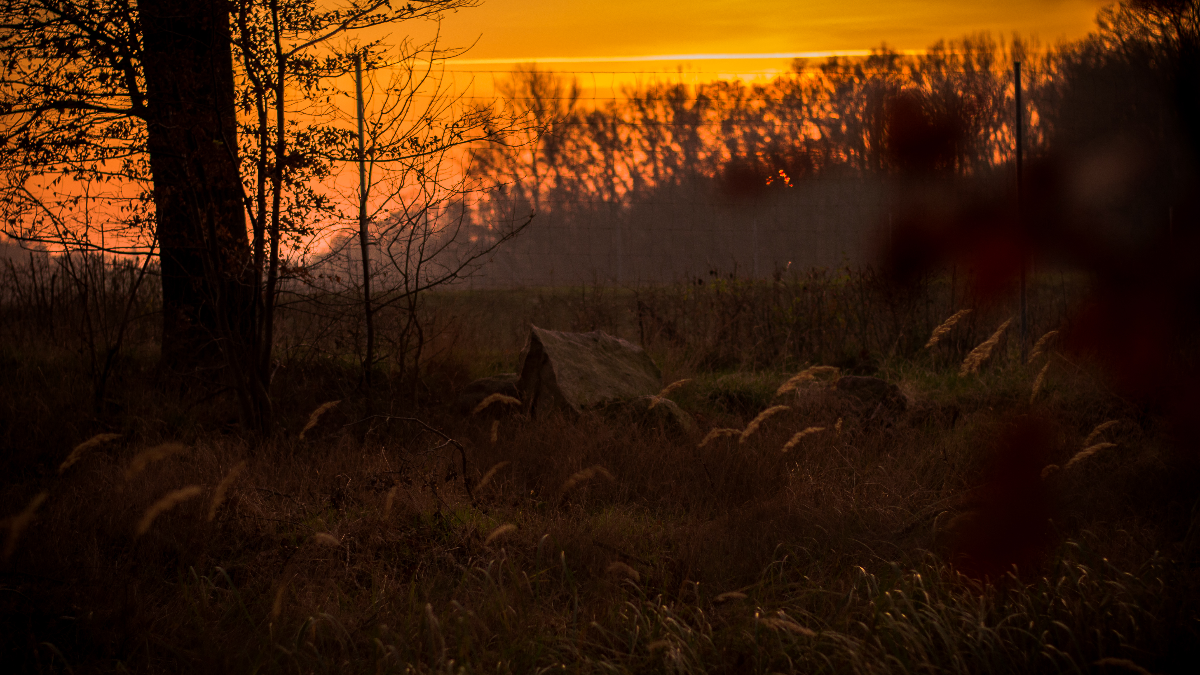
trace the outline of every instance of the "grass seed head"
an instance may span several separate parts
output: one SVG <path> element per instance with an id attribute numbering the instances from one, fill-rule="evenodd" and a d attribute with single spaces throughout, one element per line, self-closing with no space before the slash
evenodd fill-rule
<path id="1" fill-rule="evenodd" d="M 758 619 L 758 622 L 776 631 L 784 631 L 803 636 L 812 637 L 816 635 L 814 631 L 802 626 L 791 619 L 780 617 L 765 617 Z"/>
<path id="2" fill-rule="evenodd" d="M 731 428 L 714 428 L 704 437 L 697 447 L 702 448 L 710 442 L 718 438 L 729 436 L 739 435 L 742 430 Z"/>
<path id="3" fill-rule="evenodd" d="M 499 420 L 493 420 L 491 427 L 490 434 L 490 442 L 495 445 L 498 441 Z"/>
<path id="4" fill-rule="evenodd" d="M 928 342 L 926 343 L 925 348 L 933 348 L 945 335 L 949 333 L 958 322 L 973 310 L 965 309 L 959 311 L 952 315 L 934 330 Z"/>
<path id="5" fill-rule="evenodd" d="M 627 564 L 619 561 L 612 561 L 607 567 L 607 572 L 611 574 L 620 574 L 636 582 L 640 582 L 640 574 L 633 568 Z"/>
<path id="6" fill-rule="evenodd" d="M 102 433 L 94 436 L 76 446 L 60 466 L 58 470 L 60 474 L 77 462 L 90 450 L 103 444 L 121 438 L 122 434 L 110 433 Z"/>
<path id="7" fill-rule="evenodd" d="M 214 519 L 219 508 L 225 499 L 227 491 L 237 477 L 245 467 L 246 461 L 241 461 L 231 469 L 231 470 L 222 480 L 215 489 L 207 519 L 210 523 Z"/>
<path id="8" fill-rule="evenodd" d="M 732 591 L 719 594 L 713 601 L 717 603 L 722 603 L 734 600 L 746 599 L 748 596 L 744 593 L 735 591 Z"/>
<path id="9" fill-rule="evenodd" d="M 577 472 L 569 477 L 564 483 L 560 490 L 560 494 L 564 496 L 580 484 L 587 482 L 598 476 L 602 477 L 611 482 L 615 480 L 612 474 L 606 469 L 599 464 Z"/>
<path id="10" fill-rule="evenodd" d="M 396 494 L 399 489 L 399 485 L 392 487 L 388 492 L 385 499 L 384 510 L 383 515 L 385 519 L 389 517 L 393 506 Z"/>
<path id="11" fill-rule="evenodd" d="M 172 509 L 181 503 L 202 494 L 202 488 L 197 485 L 192 485 L 169 492 L 152 505 L 144 514 L 136 529 L 136 535 L 140 537 L 148 531 L 157 517 L 163 513 Z"/>
<path id="12" fill-rule="evenodd" d="M 839 368 L 832 366 L 813 366 L 804 370 L 790 378 L 776 390 L 776 396 L 781 396 L 798 388 L 800 384 L 808 381 L 815 380 L 820 376 L 829 376 L 835 379 L 840 372 Z"/>
<path id="13" fill-rule="evenodd" d="M 741 433 L 739 440 L 739 444 L 743 443 L 760 428 L 763 423 L 772 416 L 780 412 L 791 409 L 785 405 L 779 405 L 767 408 L 758 414 Z"/>
<path id="14" fill-rule="evenodd" d="M 803 438 L 809 435 L 817 433 L 825 430 L 825 427 L 819 427 L 811 426 L 793 435 L 789 441 L 783 446 L 782 451 L 785 453 L 796 447 Z"/>
<path id="15" fill-rule="evenodd" d="M 168 458 L 174 455 L 186 452 L 188 447 L 180 443 L 172 442 L 158 445 L 144 450 L 136 455 L 130 463 L 125 473 L 126 480 L 130 480 L 151 464 Z"/>
<path id="16" fill-rule="evenodd" d="M 510 405 L 520 405 L 520 400 L 516 398 L 499 393 L 493 393 L 482 400 L 472 411 L 472 415 L 480 413 L 494 403 L 498 403 Z"/>
<path id="17" fill-rule="evenodd" d="M 506 461 L 502 461 L 492 466 L 483 476 L 475 487 L 476 492 L 485 488 L 499 471 L 509 465 L 512 462 Z"/>
<path id="18" fill-rule="evenodd" d="M 1089 433 L 1082 445 L 1087 448 L 1100 438 L 1104 431 L 1118 424 L 1121 420 L 1109 420 L 1098 425 Z"/>
<path id="19" fill-rule="evenodd" d="M 511 523 L 503 524 L 494 529 L 486 538 L 484 542 L 484 546 L 489 546 L 496 540 L 516 530 L 517 526 Z"/>
<path id="20" fill-rule="evenodd" d="M 8 519 L 7 525 L 9 530 L 3 553 L 3 559 L 7 560 L 15 550 L 19 537 L 32 520 L 36 511 L 48 497 L 49 493 L 45 490 L 36 495 L 20 513 Z"/>
<path id="21" fill-rule="evenodd" d="M 312 540 L 314 543 L 332 547 L 340 547 L 340 541 L 332 535 L 326 532 L 321 532 L 313 535 Z"/>
<path id="22" fill-rule="evenodd" d="M 1133 675 L 1152 675 L 1149 671 L 1132 660 L 1118 657 L 1105 657 L 1094 662 L 1093 665 L 1106 670 L 1103 672 L 1120 672 L 1129 673 Z"/>
<path id="23" fill-rule="evenodd" d="M 972 373 L 977 373 L 982 364 L 991 356 L 993 350 L 1005 332 L 1012 322 L 1011 318 L 1001 324 L 992 336 L 972 350 L 964 360 L 960 372 L 960 376 L 965 376 Z"/>
<path id="24" fill-rule="evenodd" d="M 1031 363 L 1044 353 L 1045 349 L 1049 342 L 1059 334 L 1059 330 L 1051 330 L 1042 336 L 1035 344 L 1027 360 L 1027 363 Z"/>
<path id="25" fill-rule="evenodd" d="M 274 621 L 278 619 L 281 613 L 286 591 L 290 583 L 295 577 L 294 573 L 292 576 L 282 582 L 278 587 L 275 594 L 270 615 L 271 620 Z"/>
<path id="26" fill-rule="evenodd" d="M 1095 444 L 1085 448 L 1071 458 L 1063 467 L 1064 470 L 1069 470 L 1074 466 L 1091 456 L 1104 449 L 1117 446 L 1116 444 L 1104 442 Z"/>
<path id="27" fill-rule="evenodd" d="M 652 400 L 649 409 L 653 409 L 663 399 L 667 397 L 668 395 L 681 388 L 693 380 L 689 378 L 687 379 L 680 379 L 664 387 Z"/>
<path id="28" fill-rule="evenodd" d="M 1048 370 L 1050 366 L 1050 362 L 1048 361 L 1039 372 L 1033 384 L 1030 400 L 1030 404 L 1032 404 L 1043 387 Z"/>
<path id="29" fill-rule="evenodd" d="M 1060 466 L 1056 464 L 1049 464 L 1042 469 L 1040 473 L 1041 480 L 1046 480 L 1057 472 L 1061 470 Z"/>
<path id="30" fill-rule="evenodd" d="M 948 510 L 942 510 L 936 515 L 931 529 L 935 537 L 943 534 L 949 521 L 953 518 L 953 513 Z"/>
<path id="31" fill-rule="evenodd" d="M 299 435 L 299 440 L 304 440 L 306 433 L 315 427 L 322 415 L 339 404 L 342 400 L 335 400 L 324 403 L 319 406 L 311 413 L 309 418 Z"/>

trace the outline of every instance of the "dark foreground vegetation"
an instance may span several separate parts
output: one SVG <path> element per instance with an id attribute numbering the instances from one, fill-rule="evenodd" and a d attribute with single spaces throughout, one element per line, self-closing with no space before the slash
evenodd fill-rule
<path id="1" fill-rule="evenodd" d="M 279 425 L 266 438 L 239 426 L 236 406 L 215 375 L 183 384 L 159 371 L 153 332 L 132 327 L 102 398 L 96 401 L 85 325 L 69 303 L 39 316 L 12 298 L 6 306 L 0 389 L 5 559 L 0 564 L 1 660 L 23 672 L 873 672 L 1194 672 L 1198 664 L 1197 466 L 1155 408 L 1116 394 L 1103 370 L 1053 337 L 1023 361 L 1013 323 L 975 374 L 959 374 L 964 358 L 1015 313 L 1013 306 L 979 305 L 932 347 L 923 346 L 940 322 L 971 302 L 965 289 L 941 277 L 900 292 L 864 272 L 814 273 L 752 283 L 729 278 L 634 290 L 582 288 L 435 295 L 424 386 L 417 391 L 395 373 L 379 373 L 370 400 L 359 386 L 354 332 L 287 317 L 274 384 Z M 531 420 L 497 405 L 474 415 L 455 406 L 455 393 L 473 377 L 513 370 L 529 323 L 565 330 L 603 330 L 645 345 L 670 381 L 693 380 L 667 395 L 696 416 L 701 430 L 694 436 L 602 412 Z M 1031 342 L 1053 328 L 1067 333 L 1085 285 L 1077 276 L 1042 274 L 1031 285 Z M 900 386 L 905 409 L 838 395 L 824 370 L 780 396 L 779 385 L 814 363 L 879 377 Z M 774 405 L 788 405 L 742 441 L 736 434 L 700 443 L 711 428 L 737 428 Z"/>
<path id="2" fill-rule="evenodd" d="M 469 7 L 470 0 L 335 5 L 163 0 L 137 3 L 24 0 L 0 4 L 5 75 L 0 91 L 0 255 L 0 666 L 24 672 L 1165 672 L 1200 673 L 1197 570 L 1200 559 L 1200 206 L 1200 5 L 1194 0 L 1141 0 L 1103 10 L 1093 37 L 1043 53 L 981 37 L 940 45 L 913 59 L 881 49 L 865 59 L 802 64 L 767 86 L 651 87 L 586 107 L 565 81 L 533 70 L 516 73 L 501 104 L 480 107 L 424 78 L 454 53 L 433 43 L 397 54 L 349 36 Z M 568 331 L 602 330 L 643 346 L 664 371 L 663 392 L 699 423 L 691 432 L 636 413 L 599 410 L 528 417 L 503 401 L 476 411 L 459 396 L 472 379 L 516 370 L 529 325 Z M 818 270 L 795 253 L 819 243 L 789 186 L 813 196 L 842 181 L 885 185 L 895 197 L 879 220 L 879 272 L 848 256 L 850 269 Z M 580 249 L 530 245 L 563 256 L 561 281 L 614 279 L 615 284 L 465 292 L 464 278 L 502 262 L 508 239 L 554 222 Z M 359 68 L 398 74 L 391 84 L 370 80 L 369 126 L 331 102 Z M 657 278 L 627 268 L 621 230 L 648 231 L 652 221 L 687 244 L 642 248 Z M 699 246 L 711 206 L 733 234 L 714 257 Z M 771 204 L 798 246 L 758 238 L 758 220 Z M 579 269 L 575 254 L 602 255 L 609 240 L 617 274 Z M 832 203 L 817 220 L 844 236 L 851 212 Z M 738 250 L 750 221 L 751 279 L 738 278 Z M 355 198 L 334 187 L 356 163 L 361 181 Z M 1016 59 L 1026 64 L 1026 90 L 1016 88 Z M 289 111 L 325 100 L 303 119 Z"/>

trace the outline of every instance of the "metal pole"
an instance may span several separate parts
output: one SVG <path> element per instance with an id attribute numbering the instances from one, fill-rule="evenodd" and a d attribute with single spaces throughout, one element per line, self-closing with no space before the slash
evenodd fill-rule
<path id="1" fill-rule="evenodd" d="M 364 120 L 364 102 L 362 82 L 362 63 L 361 54 L 356 51 L 354 58 L 356 85 L 359 177 L 360 181 L 359 208 L 359 239 L 362 262 L 364 311 L 366 328 L 366 347 L 364 365 L 364 382 L 369 391 L 371 383 L 371 373 L 374 357 L 373 353 L 374 341 L 373 316 L 371 301 L 369 241 L 367 206 L 369 188 L 367 184 L 365 159 Z"/>
<path id="2" fill-rule="evenodd" d="M 1026 271 L 1027 263 L 1024 249 L 1026 237 L 1022 198 L 1023 168 L 1023 118 L 1021 68 L 1020 60 L 1014 60 L 1015 101 L 1016 113 L 1015 136 L 1016 146 L 1015 150 L 1016 162 L 1018 235 L 1021 239 L 1020 300 L 1020 335 L 1022 360 L 1024 360 L 1028 341 L 1028 318 L 1026 288 Z"/>

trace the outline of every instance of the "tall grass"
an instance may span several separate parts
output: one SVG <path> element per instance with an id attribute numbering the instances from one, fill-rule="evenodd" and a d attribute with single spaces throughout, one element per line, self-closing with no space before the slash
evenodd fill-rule
<path id="1" fill-rule="evenodd" d="M 0 437 L 10 478 L 0 491 L 10 557 L 0 564 L 0 648 L 15 670 L 226 672 L 862 672 L 1089 672 L 1125 663 L 1154 672 L 1192 672 L 1197 662 L 1194 500 L 1200 472 L 1177 453 L 1156 416 L 1114 396 L 1086 363 L 1059 359 L 1031 405 L 1030 392 L 1042 364 L 1021 362 L 1016 346 L 999 341 L 977 377 L 956 377 L 961 358 L 995 331 L 1009 308 L 977 308 L 927 350 L 932 331 L 957 310 L 935 288 L 914 306 L 930 306 L 891 325 L 884 297 L 849 305 L 866 282 L 819 276 L 775 282 L 607 291 L 583 304 L 548 291 L 513 292 L 506 301 L 527 308 L 540 296 L 540 316 L 472 314 L 469 296 L 439 298 L 462 311 L 456 362 L 430 362 L 428 401 L 452 401 L 456 381 L 515 366 L 519 344 L 479 342 L 478 334 L 516 335 L 527 318 L 565 329 L 607 329 L 641 341 L 664 363 L 668 381 L 692 380 L 667 394 L 699 422 L 693 436 L 594 415 L 494 418 L 427 404 L 418 414 L 465 447 L 467 466 L 445 439 L 395 420 L 406 403 L 382 398 L 371 411 L 337 364 L 286 360 L 277 377 L 281 429 L 258 440 L 228 422 L 229 409 L 204 387 L 174 389 L 134 369 L 121 387 L 119 412 L 98 420 L 81 414 L 62 352 L 3 372 L 3 405 L 15 411 Z M 1027 414 L 1047 419 L 1054 437 L 1041 466 L 1071 466 L 1045 476 L 1056 506 L 1050 528 L 1054 545 L 1036 566 L 977 581 L 958 574 L 944 523 L 972 514 L 1003 430 Z M 862 369 L 867 362 L 905 393 L 906 412 L 881 410 L 809 380 Z M 729 343 L 717 343 L 705 332 L 720 320 Z M 343 401 L 325 411 L 299 440 L 322 401 Z M 778 322 L 783 307 L 794 308 L 794 323 Z M 71 453 L 101 433 L 115 436 Z M 639 336 L 637 299 L 645 306 Z"/>

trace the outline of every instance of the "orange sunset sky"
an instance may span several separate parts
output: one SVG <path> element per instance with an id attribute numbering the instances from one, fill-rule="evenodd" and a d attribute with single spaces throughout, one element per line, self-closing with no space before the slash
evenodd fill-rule
<path id="1" fill-rule="evenodd" d="M 455 85 L 469 94 L 485 98 L 494 94 L 495 83 L 519 63 L 537 63 L 541 68 L 573 73 L 586 96 L 615 97 L 624 85 L 667 80 L 693 84 L 718 78 L 767 79 L 787 70 L 795 57 L 822 57 L 834 53 L 859 56 L 884 43 L 898 51 L 922 50 L 940 39 L 953 39 L 984 30 L 1004 40 L 1016 33 L 1046 46 L 1082 37 L 1094 27 L 1096 12 L 1110 0 L 685 0 L 483 0 L 482 5 L 447 15 L 440 26 L 440 44 L 449 47 L 474 46 L 446 66 Z M 405 26 L 402 34 L 421 40 L 433 35 L 434 23 Z"/>
<path id="2" fill-rule="evenodd" d="M 731 67 L 719 55 L 736 55 L 753 62 L 739 66 L 750 71 L 776 67 L 796 53 L 857 51 L 879 46 L 882 42 L 897 50 L 921 50 L 940 38 L 953 38 L 981 30 L 1005 37 L 1014 32 L 1039 38 L 1043 45 L 1080 37 L 1093 27 L 1096 11 L 1107 3 L 1102 0 L 762 0 L 751 2 L 742 0 L 485 0 L 481 6 L 449 15 L 441 25 L 444 45 L 476 45 L 456 66 L 504 69 L 514 63 L 537 62 L 559 70 L 617 70 L 672 71 L 682 66 L 709 70 L 705 64 L 719 60 L 721 69 Z M 686 58 L 704 54 L 705 59 Z"/>

